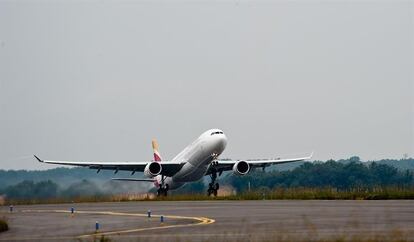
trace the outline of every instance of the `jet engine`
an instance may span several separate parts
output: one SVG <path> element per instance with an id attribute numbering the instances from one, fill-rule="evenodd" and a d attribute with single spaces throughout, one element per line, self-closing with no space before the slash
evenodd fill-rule
<path id="1" fill-rule="evenodd" d="M 234 164 L 233 169 L 234 174 L 239 175 L 246 175 L 250 170 L 250 165 L 245 161 L 238 161 Z"/>
<path id="2" fill-rule="evenodd" d="M 149 177 L 150 178 L 154 177 L 160 174 L 162 170 L 162 167 L 160 163 L 158 162 L 150 162 L 152 163 L 148 163 L 145 168 L 144 171 L 145 176 Z"/>

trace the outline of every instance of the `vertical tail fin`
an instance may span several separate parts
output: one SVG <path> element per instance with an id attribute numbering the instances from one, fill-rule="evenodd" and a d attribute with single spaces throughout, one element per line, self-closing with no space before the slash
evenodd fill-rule
<path id="1" fill-rule="evenodd" d="M 152 146 L 154 154 L 154 161 L 156 161 L 160 162 L 162 159 L 159 153 L 159 150 L 157 141 L 154 138 L 152 141 Z"/>

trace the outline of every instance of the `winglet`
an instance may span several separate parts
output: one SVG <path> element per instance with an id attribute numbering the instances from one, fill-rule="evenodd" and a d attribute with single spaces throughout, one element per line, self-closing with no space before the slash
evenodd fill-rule
<path id="1" fill-rule="evenodd" d="M 311 159 L 313 157 L 314 153 L 314 152 L 313 150 L 308 158 L 309 159 Z"/>
<path id="2" fill-rule="evenodd" d="M 35 155 L 34 156 L 39 162 L 43 163 L 44 161 L 40 159 L 40 158 Z"/>

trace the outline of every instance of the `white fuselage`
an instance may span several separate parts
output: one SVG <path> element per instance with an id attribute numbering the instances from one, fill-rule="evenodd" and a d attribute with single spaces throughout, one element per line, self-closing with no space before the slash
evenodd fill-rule
<path id="1" fill-rule="evenodd" d="M 165 178 L 164 183 L 169 185 L 169 189 L 175 189 L 183 185 L 187 182 L 192 182 L 201 179 L 206 173 L 211 162 L 219 156 L 225 149 L 227 142 L 227 138 L 221 130 L 217 129 L 213 129 L 205 132 L 176 156 L 172 161 L 177 161 L 185 164 L 183 166 L 174 176 Z M 161 185 L 161 176 L 156 176 L 157 183 Z"/>

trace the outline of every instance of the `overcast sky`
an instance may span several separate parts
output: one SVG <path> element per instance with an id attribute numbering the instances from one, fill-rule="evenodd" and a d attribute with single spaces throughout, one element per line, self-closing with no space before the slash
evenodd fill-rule
<path id="1" fill-rule="evenodd" d="M 163 158 L 171 158 L 208 128 L 221 128 L 228 135 L 228 146 L 222 157 L 241 158 L 264 158 L 315 152 L 314 159 L 347 158 L 356 154 L 363 159 L 402 158 L 404 153 L 414 157 L 414 5 L 412 1 L 346 1 L 342 2 L 274 1 L 92 1 L 67 3 L 63 1 L 0 1 L 0 169 L 45 169 L 53 167 L 37 163 L 29 155 L 36 154 L 45 159 L 70 160 L 139 161 L 152 159 L 151 138 L 158 138 Z"/>

